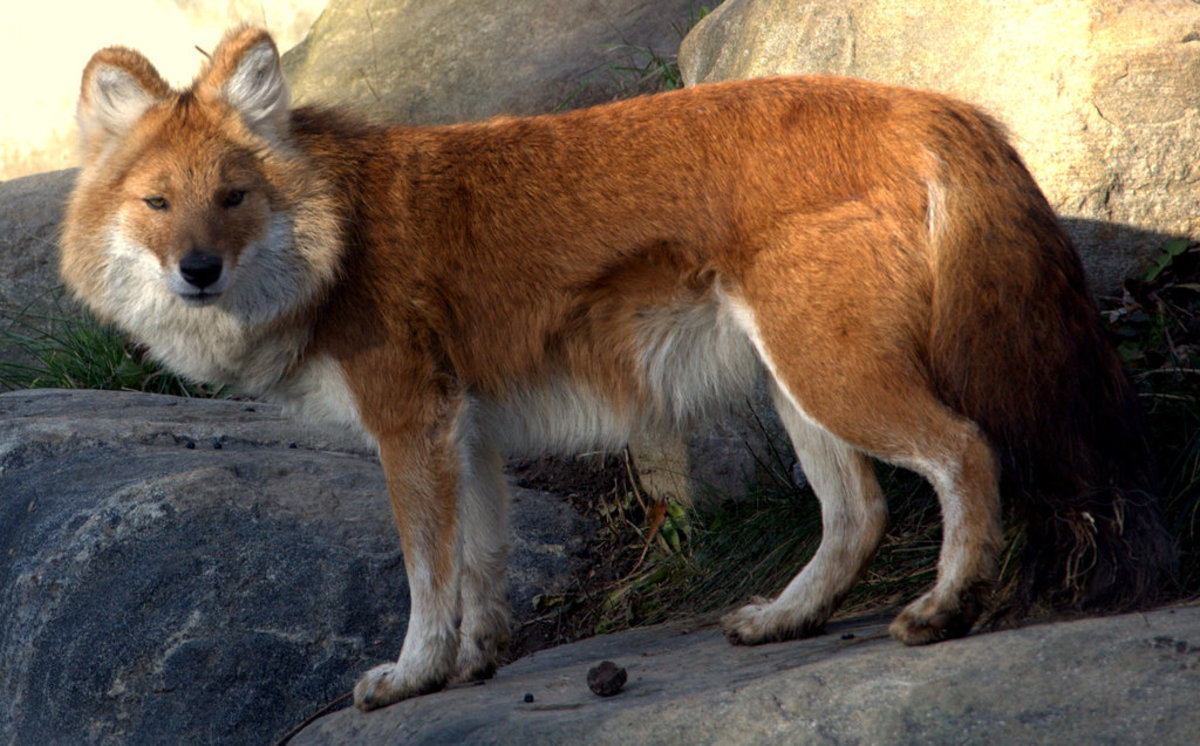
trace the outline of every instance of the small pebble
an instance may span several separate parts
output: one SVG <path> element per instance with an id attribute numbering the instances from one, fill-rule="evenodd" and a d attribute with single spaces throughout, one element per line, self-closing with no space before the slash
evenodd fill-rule
<path id="1" fill-rule="evenodd" d="M 587 678 L 588 685 L 592 692 L 603 697 L 613 696 L 619 692 L 627 680 L 627 671 L 610 661 L 605 661 L 589 670 Z"/>
<path id="2" fill-rule="evenodd" d="M 534 702 L 534 695 L 531 693 L 525 693 L 523 699 L 524 703 L 530 703 Z"/>

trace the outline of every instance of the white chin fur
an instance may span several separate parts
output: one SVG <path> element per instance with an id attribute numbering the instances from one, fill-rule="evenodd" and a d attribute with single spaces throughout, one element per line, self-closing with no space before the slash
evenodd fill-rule
<path id="1" fill-rule="evenodd" d="M 311 302 L 320 280 L 312 276 L 310 265 L 293 246 L 290 215 L 273 214 L 264 237 L 245 248 L 234 268 L 227 265 L 218 282 L 201 292 L 181 278 L 176 267 L 165 272 L 156 257 L 141 244 L 128 239 L 117 223 L 109 230 L 103 311 L 148 348 L 153 356 L 177 372 L 197 381 L 234 384 L 252 393 L 271 390 L 298 357 L 305 330 L 279 331 L 264 337 L 262 327 Z"/>

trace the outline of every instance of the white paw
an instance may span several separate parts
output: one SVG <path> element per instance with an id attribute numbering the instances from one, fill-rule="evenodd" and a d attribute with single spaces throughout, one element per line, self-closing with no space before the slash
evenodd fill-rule
<path id="1" fill-rule="evenodd" d="M 785 604 L 779 600 L 774 601 L 756 596 L 753 602 L 724 617 L 720 622 L 730 643 L 751 645 L 810 637 L 822 633 L 829 613 L 823 610 L 817 611 Z"/>
<path id="2" fill-rule="evenodd" d="M 753 598 L 754 603 L 747 605 L 721 618 L 721 624 L 727 638 L 731 643 L 752 645 L 767 641 L 765 633 L 769 626 L 764 618 L 770 605 L 770 601 L 765 598 Z"/>
<path id="3" fill-rule="evenodd" d="M 360 710 L 365 712 L 385 706 L 407 698 L 439 690 L 446 685 L 445 677 L 425 676 L 411 676 L 397 663 L 389 663 L 374 667 L 359 680 L 354 689 L 354 704 Z"/>

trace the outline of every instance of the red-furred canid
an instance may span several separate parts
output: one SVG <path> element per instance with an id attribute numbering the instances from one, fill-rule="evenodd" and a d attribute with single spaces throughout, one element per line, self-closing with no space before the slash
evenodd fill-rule
<path id="1" fill-rule="evenodd" d="M 1130 604 L 1153 598 L 1173 563 L 1135 397 L 1100 329 L 1077 256 L 1048 204 L 996 124 L 973 108 L 938 95 L 839 78 L 785 78 L 707 85 L 559 115 L 437 127 L 373 126 L 336 111 L 291 107 L 276 48 L 265 31 L 243 28 L 227 35 L 190 89 L 172 91 L 142 55 L 119 47 L 99 51 L 84 70 L 79 108 L 84 160 L 62 237 L 62 275 L 75 294 L 181 374 L 291 401 L 301 412 L 354 427 L 378 446 L 401 539 L 411 591 L 411 614 L 398 661 L 371 669 L 355 688 L 356 703 L 366 710 L 493 671 L 508 624 L 505 577 L 509 506 L 500 460 L 510 450 L 620 447 L 633 433 L 680 432 L 723 402 L 740 399 L 763 376 L 820 503 L 825 534 L 814 558 L 777 598 L 737 609 L 723 620 L 730 640 L 749 644 L 816 634 L 869 563 L 884 534 L 888 512 L 870 458 L 913 469 L 933 483 L 941 503 L 944 531 L 936 584 L 897 616 L 891 634 L 910 645 L 966 634 L 980 615 L 997 572 L 1003 493 L 1028 526 L 1025 579 L 1034 596 L 1052 591 L 1074 603 Z"/>

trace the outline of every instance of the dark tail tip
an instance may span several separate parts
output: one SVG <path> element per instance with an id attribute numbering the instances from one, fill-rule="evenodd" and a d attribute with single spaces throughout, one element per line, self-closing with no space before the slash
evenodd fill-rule
<path id="1" fill-rule="evenodd" d="M 1024 521 L 1025 548 L 1007 611 L 1021 617 L 1041 602 L 1060 609 L 1116 611 L 1148 607 L 1168 599 L 1177 583 L 1178 552 L 1173 538 L 1166 525 L 1162 502 L 1154 491 L 1134 490 L 1095 495 L 1078 507 L 1030 516 Z"/>

